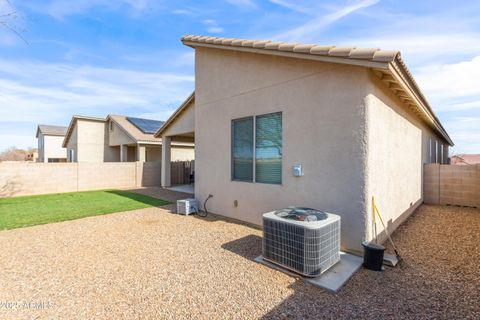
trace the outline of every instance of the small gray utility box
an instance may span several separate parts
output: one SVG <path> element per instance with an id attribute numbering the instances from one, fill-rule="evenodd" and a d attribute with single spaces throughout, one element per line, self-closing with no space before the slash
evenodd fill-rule
<path id="1" fill-rule="evenodd" d="M 179 214 L 190 215 L 188 214 L 198 213 L 198 202 L 196 199 L 190 198 L 189 199 L 177 200 L 177 213 Z"/>

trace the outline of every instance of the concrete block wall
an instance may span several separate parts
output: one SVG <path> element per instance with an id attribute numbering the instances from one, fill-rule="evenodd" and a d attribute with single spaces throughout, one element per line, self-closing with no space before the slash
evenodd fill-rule
<path id="1" fill-rule="evenodd" d="M 439 183 L 440 165 L 438 164 L 426 164 L 424 168 L 424 203 L 431 204 L 439 204 L 439 187 L 440 187 Z"/>
<path id="2" fill-rule="evenodd" d="M 480 207 L 480 165 L 459 166 L 454 165 L 426 164 L 424 172 L 425 176 L 424 183 L 424 202 L 429 204 L 452 205 L 470 206 L 475 207 Z"/>
<path id="3" fill-rule="evenodd" d="M 137 185 L 136 176 L 136 167 L 141 165 L 144 163 L 126 162 L 122 163 L 118 162 L 116 163 L 78 163 L 78 191 L 82 191 L 115 188 L 132 188 L 141 185 L 141 180 Z"/>
<path id="4" fill-rule="evenodd" d="M 121 188 L 133 188 L 151 186 L 160 186 L 161 162 L 152 162 L 148 163 L 136 162 L 114 163 L 42 163 L 20 162 L 0 162 L 0 197 L 9 197 L 42 194 L 70 192 L 93 190 Z"/>
<path id="5" fill-rule="evenodd" d="M 77 191 L 77 170 L 76 166 L 66 163 L 41 163 L 19 162 L 0 162 L 0 197 L 7 197 L 23 195 L 28 195 L 48 193 L 71 192 Z"/>
<path id="6" fill-rule="evenodd" d="M 160 186 L 161 182 L 161 162 L 145 162 L 137 166 L 137 180 L 140 184 L 136 187 L 142 187 Z"/>

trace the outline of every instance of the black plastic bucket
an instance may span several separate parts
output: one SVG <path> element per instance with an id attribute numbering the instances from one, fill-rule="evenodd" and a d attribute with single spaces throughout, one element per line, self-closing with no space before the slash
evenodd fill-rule
<path id="1" fill-rule="evenodd" d="M 361 243 L 364 248 L 364 258 L 363 265 L 368 269 L 376 271 L 383 271 L 382 267 L 385 247 L 381 245 L 372 243 L 365 243 Z"/>

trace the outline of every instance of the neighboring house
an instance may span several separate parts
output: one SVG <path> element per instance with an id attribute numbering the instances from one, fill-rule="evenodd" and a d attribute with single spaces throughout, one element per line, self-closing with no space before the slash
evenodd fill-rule
<path id="1" fill-rule="evenodd" d="M 392 231 L 423 202 L 423 166 L 434 159 L 446 162 L 449 147 L 454 144 L 432 110 L 403 61 L 399 52 L 374 49 L 365 49 L 195 36 L 184 36 L 181 42 L 195 49 L 195 97 L 181 106 L 155 135 L 167 143 L 185 136 L 194 137 L 196 154 L 195 173 L 195 197 L 202 203 L 212 194 L 207 206 L 209 211 L 261 226 L 263 213 L 292 205 L 315 208 L 338 214 L 342 217 L 342 249 L 361 253 L 361 241 L 373 239 L 371 196 L 374 196 L 385 221 Z M 162 165 L 162 186 L 170 186 L 169 165 Z M 168 152 L 164 152 L 163 164 L 168 164 Z"/>
<path id="2" fill-rule="evenodd" d="M 25 161 L 28 161 L 37 162 L 38 158 L 38 149 L 31 149 L 27 154 L 25 157 Z"/>
<path id="3" fill-rule="evenodd" d="M 148 162 L 161 161 L 162 140 L 154 137 L 154 133 L 162 126 L 163 122 L 154 120 L 129 117 L 118 115 L 110 115 L 106 118 L 80 116 L 73 116 L 69 126 L 64 140 L 63 145 L 67 150 L 67 158 L 68 162 L 131 162 L 135 161 Z M 172 151 L 172 159 L 176 161 L 185 161 L 194 159 L 194 151 L 192 143 L 176 143 Z"/>
<path id="4" fill-rule="evenodd" d="M 67 154 L 66 149 L 62 145 L 65 135 L 67 131 L 67 127 L 63 126 L 51 125 L 38 125 L 36 135 L 37 140 L 38 138 L 38 155 L 37 162 L 66 162 Z"/>
<path id="5" fill-rule="evenodd" d="M 480 164 L 480 154 L 460 154 L 456 155 L 453 155 L 450 159 L 450 164 L 455 165 L 473 165 Z"/>

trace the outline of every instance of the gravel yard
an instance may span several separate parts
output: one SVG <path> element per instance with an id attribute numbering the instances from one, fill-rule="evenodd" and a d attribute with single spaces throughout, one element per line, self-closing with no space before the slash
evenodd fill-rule
<path id="1" fill-rule="evenodd" d="M 252 261 L 261 253 L 261 231 L 250 227 L 221 219 L 188 217 L 171 214 L 168 208 L 151 208 L 0 232 L 2 247 L 0 254 L 0 319 L 35 318 L 171 319 L 294 318 L 361 318 L 368 319 L 413 318 L 480 319 L 480 270 L 478 263 L 480 252 L 480 209 L 474 209 L 423 205 L 393 236 L 405 261 L 399 267 L 379 273 L 361 269 L 336 296 Z M 140 192 L 170 200 L 185 197 L 185 194 L 167 193 L 158 189 L 140 190 Z M 45 303 L 35 306 L 31 303 Z"/>

